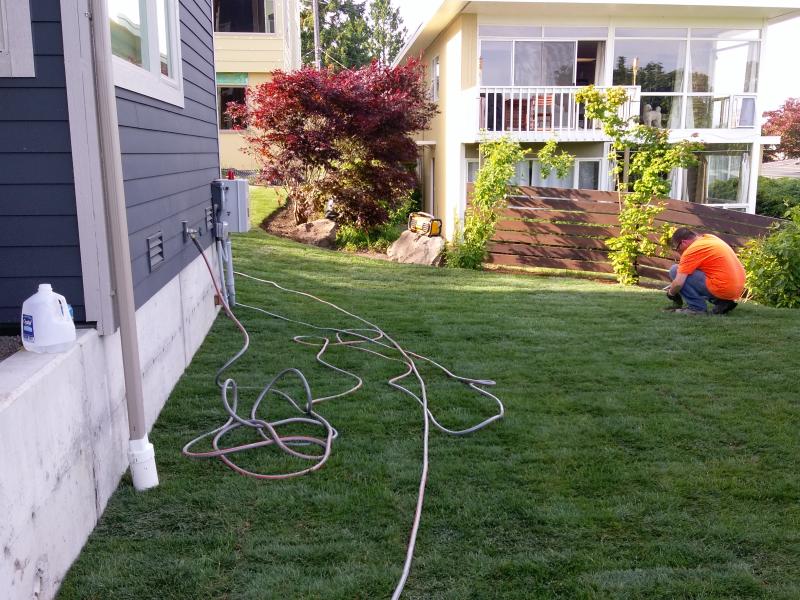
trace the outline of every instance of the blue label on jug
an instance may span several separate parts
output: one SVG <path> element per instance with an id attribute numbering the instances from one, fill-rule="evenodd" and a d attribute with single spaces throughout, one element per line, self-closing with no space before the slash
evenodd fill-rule
<path id="1" fill-rule="evenodd" d="M 24 314 L 22 316 L 22 329 L 23 339 L 29 341 L 34 341 L 34 333 L 33 316 Z"/>

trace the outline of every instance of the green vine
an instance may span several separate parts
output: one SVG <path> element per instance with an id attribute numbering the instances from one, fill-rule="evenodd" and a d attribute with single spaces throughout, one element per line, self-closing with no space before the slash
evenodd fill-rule
<path id="1" fill-rule="evenodd" d="M 611 138 L 611 150 L 609 156 L 612 172 L 620 197 L 620 235 L 606 241 L 614 271 L 620 283 L 629 285 L 638 283 L 637 260 L 640 255 L 655 254 L 659 246 L 650 238 L 657 235 L 654 225 L 655 218 L 664 210 L 665 204 L 659 200 L 668 197 L 670 190 L 669 175 L 673 169 L 692 166 L 697 162 L 694 153 L 702 148 L 702 144 L 688 141 L 669 143 L 669 130 L 639 124 L 635 116 L 627 120 L 622 118 L 620 109 L 628 98 L 623 88 L 612 88 L 605 92 L 590 86 L 579 91 L 576 97 L 578 102 L 584 104 L 587 118 L 599 120 L 602 124 L 604 133 Z M 620 176 L 623 172 L 623 166 L 618 159 L 618 154 L 627 152 L 632 154 L 627 173 L 635 179 L 630 192 Z M 662 231 L 661 240 L 665 237 Z"/>
<path id="2" fill-rule="evenodd" d="M 551 139 L 538 151 L 537 156 L 540 162 L 540 171 L 543 178 L 547 178 L 554 169 L 559 179 L 567 177 L 574 162 L 575 156 L 563 150 L 556 154 L 558 144 L 555 139 Z"/>
<path id="3" fill-rule="evenodd" d="M 463 231 L 457 233 L 447 252 L 447 266 L 466 268 L 479 269 L 484 261 L 488 242 L 494 233 L 497 219 L 497 210 L 503 206 L 508 190 L 508 182 L 515 174 L 515 165 L 524 159 L 525 155 L 519 144 L 504 137 L 494 140 L 481 142 L 479 149 L 482 163 L 476 179 L 471 205 L 466 212 Z"/>

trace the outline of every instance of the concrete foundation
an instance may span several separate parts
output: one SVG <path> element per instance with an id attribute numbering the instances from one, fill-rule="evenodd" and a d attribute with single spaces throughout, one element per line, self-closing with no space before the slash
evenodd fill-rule
<path id="1" fill-rule="evenodd" d="M 22 351 L 0 363 L 0 577 L 0 597 L 4 600 L 47 600 L 54 597 L 63 578 L 95 526 L 126 468 L 128 432 L 119 333 L 102 337 L 94 330 L 81 330 L 75 347 L 62 354 L 38 354 Z M 213 303 L 214 290 L 200 256 L 137 311 L 138 327 L 148 432 L 174 386 L 205 337 L 218 312 Z"/>

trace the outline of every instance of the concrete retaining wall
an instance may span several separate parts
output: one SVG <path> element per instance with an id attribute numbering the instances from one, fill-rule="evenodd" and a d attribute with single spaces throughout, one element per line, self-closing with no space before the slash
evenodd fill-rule
<path id="1" fill-rule="evenodd" d="M 91 533 L 127 466 L 128 433 L 119 334 L 100 337 L 95 330 L 81 330 L 75 347 L 63 354 L 43 355 L 22 351 L 0 363 L 0 550 L 0 598 L 7 600 L 53 599 L 62 579 Z M 152 426 L 174 386 L 202 342 L 217 313 L 213 300 L 214 291 L 200 256 L 137 311 L 137 316 L 148 431 Z"/>

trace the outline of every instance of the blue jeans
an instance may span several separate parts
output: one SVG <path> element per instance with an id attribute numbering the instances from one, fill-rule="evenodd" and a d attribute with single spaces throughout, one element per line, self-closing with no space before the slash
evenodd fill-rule
<path id="1" fill-rule="evenodd" d="M 706 274 L 702 271 L 696 270 L 688 276 L 679 293 L 687 304 L 690 309 L 703 312 L 707 311 L 707 301 L 714 303 L 718 300 L 708 290 L 706 283 Z M 674 280 L 677 274 L 678 265 L 672 265 L 669 271 L 670 279 Z"/>

